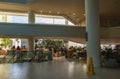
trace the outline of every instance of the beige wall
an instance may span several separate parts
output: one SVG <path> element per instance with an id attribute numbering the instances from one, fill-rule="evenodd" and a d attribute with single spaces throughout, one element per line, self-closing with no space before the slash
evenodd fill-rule
<path id="1" fill-rule="evenodd" d="M 86 25 L 86 21 L 84 20 L 82 21 L 81 21 L 80 25 L 85 27 Z"/>

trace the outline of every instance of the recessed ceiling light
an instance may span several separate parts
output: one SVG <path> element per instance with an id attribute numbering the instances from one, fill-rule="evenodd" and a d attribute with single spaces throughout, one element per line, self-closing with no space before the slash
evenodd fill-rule
<path id="1" fill-rule="evenodd" d="M 74 17 L 76 14 L 77 13 L 73 13 Z"/>
<path id="2" fill-rule="evenodd" d="M 77 18 L 77 22 L 78 21 L 81 19 Z"/>
<path id="3" fill-rule="evenodd" d="M 85 12 L 83 15 L 86 16 Z"/>
<path id="4" fill-rule="evenodd" d="M 41 9 L 40 13 L 44 12 L 42 11 Z"/>
<path id="5" fill-rule="evenodd" d="M 51 11 L 48 12 L 51 13 Z"/>
<path id="6" fill-rule="evenodd" d="M 57 14 L 60 14 L 60 12 L 57 12 Z"/>

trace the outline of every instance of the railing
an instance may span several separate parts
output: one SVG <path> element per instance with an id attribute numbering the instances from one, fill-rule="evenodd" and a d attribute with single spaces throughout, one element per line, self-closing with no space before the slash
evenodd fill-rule
<path id="1" fill-rule="evenodd" d="M 16 63 L 29 62 L 42 62 L 50 60 L 52 60 L 52 52 L 48 51 L 35 51 L 37 52 L 31 51 L 22 51 L 18 53 L 14 51 L 10 51 L 7 53 L 8 54 L 2 57 L 1 58 L 0 63 Z"/>
<path id="2" fill-rule="evenodd" d="M 13 64 L 15 62 L 15 58 L 16 54 L 14 54 L 10 60 L 9 59 L 8 63 L 12 62 Z"/>
<path id="3" fill-rule="evenodd" d="M 6 63 L 8 59 L 9 60 L 11 57 L 9 55 L 10 52 L 8 52 L 8 53 L 4 55 L 2 53 L 0 56 L 0 63 Z"/>

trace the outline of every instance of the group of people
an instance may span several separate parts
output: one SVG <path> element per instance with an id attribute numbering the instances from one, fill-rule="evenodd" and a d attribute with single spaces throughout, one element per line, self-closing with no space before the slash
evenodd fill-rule
<path id="1" fill-rule="evenodd" d="M 72 46 L 68 48 L 69 47 L 62 46 L 64 47 L 52 47 L 44 48 L 52 52 L 53 56 L 56 57 L 65 56 L 65 58 L 73 58 L 71 57 L 75 56 L 75 53 L 77 57 L 78 53 L 86 53 L 86 48 L 78 47 L 77 46 L 75 47 Z M 40 48 L 43 50 L 44 47 Z"/>
<path id="2" fill-rule="evenodd" d="M 17 46 L 17 49 L 14 45 L 11 49 L 12 53 L 11 51 L 11 55 L 14 55 L 16 53 L 20 53 L 21 51 L 21 47 L 19 46 Z"/>

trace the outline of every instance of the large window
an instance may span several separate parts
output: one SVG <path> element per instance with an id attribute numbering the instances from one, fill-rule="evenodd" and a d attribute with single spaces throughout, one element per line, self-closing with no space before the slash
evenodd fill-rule
<path id="1" fill-rule="evenodd" d="M 12 20 L 10 20 L 14 23 L 28 23 L 28 17 L 26 16 L 12 16 Z"/>
<path id="2" fill-rule="evenodd" d="M 68 25 L 74 25 L 72 22 L 68 21 Z"/>
<path id="3" fill-rule="evenodd" d="M 0 22 L 4 22 L 13 23 L 28 23 L 28 19 L 27 14 L 23 13 L 19 13 L 7 12 L 0 12 Z"/>
<path id="4" fill-rule="evenodd" d="M 35 14 L 35 23 L 38 24 L 53 24 L 68 25 L 74 25 L 74 24 L 65 18 L 61 16 L 46 15 Z M 0 12 L 0 22 L 16 23 L 28 23 L 28 14 L 26 13 L 22 13 L 8 12 Z"/>
<path id="5" fill-rule="evenodd" d="M 35 15 L 35 22 L 36 24 L 41 24 L 42 22 L 43 24 L 60 24 L 60 25 L 75 25 L 73 23 L 67 20 L 63 17 L 62 16 L 40 15 L 40 14 L 37 14 Z M 67 22 L 66 22 L 67 21 Z M 66 24 L 67 23 L 67 24 Z"/>
<path id="6" fill-rule="evenodd" d="M 55 18 L 54 21 L 53 25 L 54 24 L 61 24 L 65 25 L 65 19 L 63 18 L 64 19 L 60 18 L 62 19 L 58 18 Z"/>
<path id="7" fill-rule="evenodd" d="M 53 19 L 44 17 L 36 17 L 36 23 L 39 24 L 43 24 L 41 23 L 46 24 L 53 24 Z"/>

